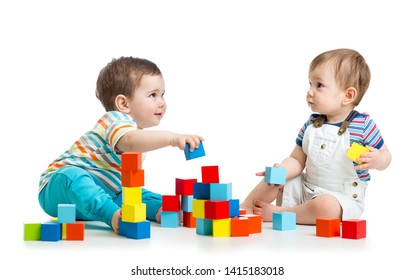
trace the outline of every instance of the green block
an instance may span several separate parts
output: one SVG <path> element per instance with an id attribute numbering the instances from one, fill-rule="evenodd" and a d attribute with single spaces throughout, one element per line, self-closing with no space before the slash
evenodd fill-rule
<path id="1" fill-rule="evenodd" d="M 41 223 L 33 223 L 29 224 L 24 224 L 24 241 L 34 241 L 41 240 Z"/>

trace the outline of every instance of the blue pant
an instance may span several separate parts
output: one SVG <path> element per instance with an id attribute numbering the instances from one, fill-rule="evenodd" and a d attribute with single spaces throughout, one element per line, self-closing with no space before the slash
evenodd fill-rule
<path id="1" fill-rule="evenodd" d="M 43 188 L 39 194 L 39 202 L 44 211 L 50 216 L 57 217 L 57 209 L 58 204 L 76 204 L 76 217 L 80 220 L 87 220 L 102 221 L 111 227 L 111 220 L 114 213 L 121 207 L 122 201 L 122 193 L 116 194 L 111 191 L 106 185 L 95 176 L 84 169 L 73 166 L 65 166 L 54 173 L 51 177 L 47 185 Z M 161 195 L 142 189 L 142 202 L 146 203 L 147 213 L 147 219 L 151 220 L 155 220 L 156 213 L 161 206 Z"/>

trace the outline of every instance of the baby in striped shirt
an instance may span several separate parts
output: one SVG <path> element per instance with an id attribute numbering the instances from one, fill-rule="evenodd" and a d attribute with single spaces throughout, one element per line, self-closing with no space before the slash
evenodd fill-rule
<path id="1" fill-rule="evenodd" d="M 79 138 L 71 147 L 52 162 L 42 174 L 39 183 L 39 202 L 43 210 L 48 214 L 57 217 L 57 204 L 75 204 L 77 219 L 101 221 L 110 226 L 117 233 L 122 204 L 120 167 L 121 163 L 121 152 L 146 152 L 170 146 L 183 150 L 188 143 L 192 152 L 204 138 L 198 135 L 180 134 L 167 131 L 146 130 L 145 128 L 157 126 L 164 116 L 167 106 L 164 98 L 165 90 L 165 83 L 161 72 L 157 65 L 149 60 L 132 57 L 121 57 L 111 61 L 100 71 L 96 85 L 96 95 L 107 112 L 97 122 L 94 127 Z M 146 204 L 147 219 L 160 222 L 161 196 L 142 188 L 142 202 Z"/>

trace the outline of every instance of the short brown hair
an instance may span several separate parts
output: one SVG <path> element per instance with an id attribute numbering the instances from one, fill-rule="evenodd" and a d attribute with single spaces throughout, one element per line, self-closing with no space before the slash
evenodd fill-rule
<path id="1" fill-rule="evenodd" d="M 155 63 L 145 59 L 130 57 L 121 57 L 117 59 L 114 59 L 110 62 L 100 71 L 96 84 L 96 96 L 100 101 L 107 112 L 115 109 L 115 99 L 117 95 L 122 94 L 129 98 L 131 97 L 139 85 L 143 75 L 162 75 L 160 70 Z"/>
<path id="2" fill-rule="evenodd" d="M 360 102 L 369 87 L 371 76 L 370 70 L 365 60 L 361 54 L 354 50 L 348 49 L 336 49 L 322 53 L 313 59 L 313 60 L 310 64 L 309 70 L 310 72 L 320 65 L 328 61 L 330 61 L 334 63 L 335 78 L 342 88 L 346 89 L 349 87 L 354 87 L 357 91 L 357 97 L 354 103 L 357 106 Z"/>

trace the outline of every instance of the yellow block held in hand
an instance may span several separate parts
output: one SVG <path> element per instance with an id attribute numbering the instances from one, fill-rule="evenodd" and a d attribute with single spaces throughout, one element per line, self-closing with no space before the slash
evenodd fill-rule
<path id="1" fill-rule="evenodd" d="M 357 161 L 357 157 L 358 158 L 364 153 L 369 152 L 371 151 L 367 148 L 355 142 L 353 142 L 351 146 L 346 155 L 349 158 L 355 162 L 359 164 L 362 164 L 362 162 Z"/>

